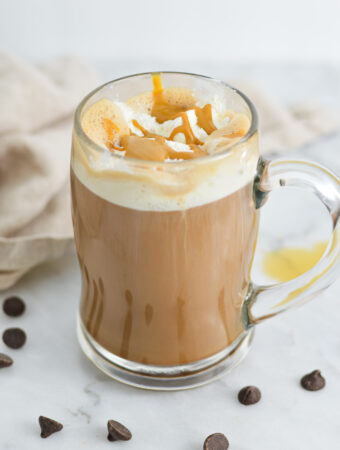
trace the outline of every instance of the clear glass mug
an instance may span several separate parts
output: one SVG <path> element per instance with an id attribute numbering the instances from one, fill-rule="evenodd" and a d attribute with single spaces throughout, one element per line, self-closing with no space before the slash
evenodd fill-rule
<path id="1" fill-rule="evenodd" d="M 199 96 L 216 95 L 227 99 L 231 109 L 247 114 L 251 124 L 248 133 L 235 144 L 205 158 L 167 163 L 119 157 L 98 146 L 84 133 L 81 124 L 84 111 L 96 101 L 103 98 L 124 101 L 141 92 L 151 90 L 151 74 L 139 74 L 109 82 L 89 94 L 80 104 L 75 114 L 71 166 L 72 210 L 76 244 L 82 279 L 81 299 L 78 324 L 78 334 L 81 347 L 89 359 L 106 374 L 120 381 L 144 388 L 172 390 L 197 386 L 211 381 L 237 365 L 247 354 L 253 337 L 255 325 L 268 318 L 305 302 L 327 287 L 339 274 L 339 241 L 337 237 L 340 206 L 340 183 L 337 177 L 326 169 L 314 163 L 288 160 L 263 161 L 259 155 L 256 109 L 244 94 L 220 81 L 192 74 L 164 72 L 162 76 L 165 87 L 178 86 L 194 89 Z M 314 192 L 329 212 L 333 228 L 326 251 L 318 263 L 306 273 L 291 281 L 261 287 L 251 281 L 250 272 L 256 244 L 260 208 L 273 188 L 295 186 Z"/>

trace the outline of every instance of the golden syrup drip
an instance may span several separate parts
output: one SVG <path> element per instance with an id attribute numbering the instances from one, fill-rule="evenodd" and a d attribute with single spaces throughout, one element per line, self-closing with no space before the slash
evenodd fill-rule
<path id="1" fill-rule="evenodd" d="M 321 242 L 317 243 L 309 249 L 307 248 L 295 248 L 289 247 L 267 252 L 264 257 L 262 265 L 263 270 L 266 275 L 281 282 L 288 281 L 301 275 L 313 267 L 320 259 L 327 247 L 327 242 Z"/>

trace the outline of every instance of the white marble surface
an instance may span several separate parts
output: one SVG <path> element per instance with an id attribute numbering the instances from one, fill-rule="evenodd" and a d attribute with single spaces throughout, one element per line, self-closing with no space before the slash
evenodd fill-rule
<path id="1" fill-rule="evenodd" d="M 11 326 L 21 326 L 27 331 L 28 339 L 25 348 L 9 351 L 1 341 L 0 351 L 10 354 L 15 361 L 13 367 L 0 370 L 0 449 L 19 450 L 62 449 L 67 450 L 120 448 L 144 450 L 201 450 L 204 438 L 214 432 L 224 432 L 230 440 L 230 450 L 304 450 L 337 449 L 340 445 L 340 411 L 338 403 L 340 396 L 340 282 L 336 283 L 316 300 L 293 312 L 280 316 L 258 326 L 253 347 L 245 361 L 231 373 L 211 384 L 194 390 L 169 393 L 143 391 L 119 384 L 98 372 L 81 353 L 76 340 L 75 321 L 80 288 L 80 279 L 75 255 L 71 254 L 58 261 L 36 268 L 13 288 L 1 294 L 0 299 L 11 294 L 21 295 L 27 301 L 27 312 L 20 318 L 9 318 L 0 312 L 0 331 Z M 255 279 L 263 279 L 259 267 L 263 250 L 287 243 L 302 242 L 309 243 L 327 235 L 328 228 L 327 215 L 312 196 L 288 190 L 272 194 L 271 199 L 263 209 L 259 243 L 254 272 Z M 282 102 L 316 96 L 335 107 L 340 101 L 339 71 L 330 68 L 266 67 L 247 66 L 229 71 L 232 76 L 242 74 L 261 84 Z M 293 155 L 311 158 L 328 165 L 340 175 L 340 136 L 332 136 Z M 106 421 L 110 418 L 117 419 L 127 425 L 133 431 L 133 439 L 129 442 L 109 443 L 106 439 Z M 321 369 L 327 380 L 326 389 L 313 393 L 302 390 L 299 385 L 300 376 L 316 368 Z M 246 384 L 254 384 L 262 388 L 263 400 L 253 407 L 244 407 L 237 402 L 237 391 Z M 46 440 L 39 439 L 38 415 L 46 415 L 64 423 L 64 430 Z"/>

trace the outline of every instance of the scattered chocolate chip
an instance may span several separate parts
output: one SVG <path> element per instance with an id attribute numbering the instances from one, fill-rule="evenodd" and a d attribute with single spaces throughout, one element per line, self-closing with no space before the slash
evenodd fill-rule
<path id="1" fill-rule="evenodd" d="M 315 370 L 308 374 L 307 374 L 301 378 L 301 386 L 305 389 L 311 391 L 316 391 L 321 389 L 325 387 L 326 382 L 324 378 L 319 370 Z"/>
<path id="2" fill-rule="evenodd" d="M 4 331 L 4 332 L 2 337 L 5 344 L 9 347 L 13 349 L 17 349 L 22 347 L 25 344 L 26 340 L 26 335 L 24 331 L 22 329 L 18 328 L 9 328 Z"/>
<path id="3" fill-rule="evenodd" d="M 4 368 L 12 365 L 13 364 L 13 360 L 8 355 L 0 353 L 0 368 Z"/>
<path id="4" fill-rule="evenodd" d="M 221 433 L 214 433 L 206 438 L 203 448 L 205 450 L 227 450 L 229 447 L 229 442 L 225 435 Z"/>
<path id="5" fill-rule="evenodd" d="M 15 296 L 11 296 L 11 297 L 6 298 L 3 303 L 3 310 L 8 316 L 15 317 L 19 316 L 23 314 L 25 310 L 25 304 L 23 300 L 19 297 Z"/>
<path id="6" fill-rule="evenodd" d="M 261 397 L 261 392 L 257 387 L 253 386 L 247 386 L 240 390 L 238 394 L 238 401 L 244 405 L 251 405 L 256 403 L 260 401 Z"/>
<path id="7" fill-rule="evenodd" d="M 122 440 L 126 441 L 131 439 L 132 435 L 130 431 L 125 426 L 118 422 L 114 420 L 109 420 L 107 425 L 108 429 L 108 435 L 107 437 L 109 441 L 113 441 Z"/>
<path id="8" fill-rule="evenodd" d="M 59 431 L 63 428 L 62 424 L 52 419 L 43 416 L 39 416 L 39 423 L 41 430 L 41 434 L 39 435 L 43 438 L 47 438 L 52 434 Z"/>

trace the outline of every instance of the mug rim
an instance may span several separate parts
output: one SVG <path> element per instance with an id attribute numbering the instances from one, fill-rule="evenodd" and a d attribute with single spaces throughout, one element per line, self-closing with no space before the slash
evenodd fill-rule
<path id="1" fill-rule="evenodd" d="M 255 107 L 251 100 L 241 91 L 228 83 L 213 77 L 189 72 L 175 71 L 152 71 L 132 74 L 120 77 L 109 81 L 100 85 L 84 97 L 77 107 L 74 114 L 74 129 L 78 137 L 84 141 L 85 145 L 90 146 L 101 154 L 107 150 L 95 142 L 85 133 L 81 124 L 81 114 L 88 101 L 98 92 L 108 86 L 117 82 L 147 75 L 158 74 L 169 74 L 186 75 L 197 78 L 208 80 L 228 88 L 232 90 L 243 99 L 249 109 L 251 122 L 250 126 L 246 134 L 236 142 L 222 151 L 217 153 L 194 159 L 195 164 L 207 163 L 221 159 L 230 153 L 231 150 L 243 144 L 255 135 L 258 130 L 258 115 Z M 124 156 L 124 160 L 129 163 L 134 164 L 150 166 L 164 166 L 169 167 L 169 163 L 165 161 L 152 161 Z M 193 164 L 193 160 L 188 159 L 181 161 L 172 161 L 170 166 L 175 167 Z M 111 157 L 121 160 L 122 156 L 112 153 Z"/>

